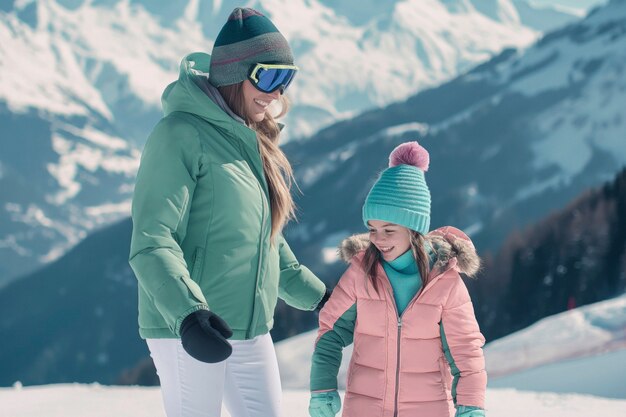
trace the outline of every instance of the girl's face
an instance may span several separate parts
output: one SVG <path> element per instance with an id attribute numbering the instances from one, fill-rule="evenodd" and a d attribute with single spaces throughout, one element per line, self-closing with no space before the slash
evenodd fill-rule
<path id="1" fill-rule="evenodd" d="M 266 111 L 269 105 L 280 97 L 280 89 L 277 90 L 271 93 L 265 93 L 255 88 L 249 80 L 245 80 L 243 84 L 244 110 L 248 119 L 255 122 L 260 122 L 264 120 Z"/>
<path id="2" fill-rule="evenodd" d="M 370 243 L 371 241 L 381 253 L 385 261 L 390 262 L 402 255 L 411 247 L 410 240 L 410 234 L 409 229 L 392 223 L 378 220 L 369 220 L 368 222 Z"/>

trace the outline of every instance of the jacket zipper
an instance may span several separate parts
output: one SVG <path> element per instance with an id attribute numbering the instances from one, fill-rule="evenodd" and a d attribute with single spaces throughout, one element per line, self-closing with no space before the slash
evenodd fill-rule
<path id="1" fill-rule="evenodd" d="M 396 314 L 397 322 L 397 353 L 395 394 L 394 411 L 394 417 L 397 417 L 398 413 L 399 384 L 400 364 L 400 357 L 401 349 L 400 351 L 401 341 L 402 319 L 404 314 L 417 300 L 422 294 L 425 287 L 422 287 L 414 297 L 409 303 L 401 315 L 398 312 L 397 306 L 395 302 L 395 298 L 393 297 L 393 293 L 389 291 L 389 287 L 387 287 L 388 293 L 393 303 Z M 432 279 L 438 278 L 441 274 L 439 274 Z"/>
<path id="2" fill-rule="evenodd" d="M 394 406 L 394 417 L 397 417 L 398 413 L 399 382 L 400 364 L 400 345 L 401 341 L 402 319 L 403 314 L 401 315 L 398 314 L 398 309 L 393 296 L 393 292 L 389 290 L 390 284 L 387 288 L 388 294 L 393 303 L 394 309 L 396 313 L 397 323 L 397 350 L 396 373 L 395 383 Z"/>
<path id="3" fill-rule="evenodd" d="M 396 375 L 395 397 L 394 410 L 394 417 L 398 416 L 399 381 L 400 365 L 400 348 L 402 324 L 402 318 L 404 314 L 419 298 L 427 287 L 423 286 L 409 303 L 406 307 L 402 314 L 398 314 L 398 310 L 393 295 L 393 291 L 389 291 L 390 283 L 387 287 L 387 291 L 393 303 L 396 314 L 397 322 L 397 352 Z M 429 286 L 437 279 L 447 271 L 441 271 L 429 281 Z M 383 268 L 383 274 L 386 275 Z"/>
<path id="4" fill-rule="evenodd" d="M 402 316 L 398 317 L 397 330 L 397 356 L 396 377 L 395 398 L 394 413 L 394 417 L 397 417 L 398 411 L 399 384 L 400 362 L 400 345 L 402 325 Z"/>
<path id="5" fill-rule="evenodd" d="M 246 339 L 249 339 L 253 331 L 252 326 L 253 328 L 256 304 L 257 288 L 261 271 L 261 267 L 263 259 L 263 243 L 265 234 L 266 216 L 265 214 L 268 203 L 266 194 L 262 184 L 262 179 L 264 175 L 264 171 L 257 143 L 257 153 L 251 154 L 246 148 L 245 150 L 246 145 L 242 143 L 242 147 L 240 147 L 240 151 L 248 156 L 248 159 L 252 164 L 251 170 L 257 179 L 257 184 L 260 191 L 262 203 L 262 217 L 261 230 L 259 242 L 259 255 L 253 295 L 251 316 L 246 334 Z"/>
<path id="6" fill-rule="evenodd" d="M 259 253 L 258 262 L 253 295 L 252 306 L 252 310 L 248 328 L 247 332 L 246 339 L 249 339 L 253 330 L 252 327 L 254 320 L 255 310 L 256 304 L 257 288 L 261 271 L 261 267 L 263 258 L 263 243 L 265 231 L 266 218 L 265 211 L 266 207 L 266 203 L 264 193 L 260 183 L 258 185 L 261 194 L 262 206 L 262 215 L 261 232 L 259 242 Z"/>

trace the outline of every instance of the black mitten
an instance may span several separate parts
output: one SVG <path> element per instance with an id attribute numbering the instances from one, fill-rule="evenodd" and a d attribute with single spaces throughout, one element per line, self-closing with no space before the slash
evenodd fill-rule
<path id="1" fill-rule="evenodd" d="M 232 331 L 228 325 L 223 319 L 213 312 L 208 310 L 198 310 L 186 317 L 181 324 L 180 334 L 183 347 L 188 354 L 197 360 L 208 363 L 215 363 L 223 361 L 231 355 L 232 351 L 232 347 L 226 339 L 232 336 Z"/>

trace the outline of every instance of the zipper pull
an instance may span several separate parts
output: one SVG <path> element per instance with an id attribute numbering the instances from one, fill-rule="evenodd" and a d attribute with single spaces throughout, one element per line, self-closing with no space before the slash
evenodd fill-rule
<path id="1" fill-rule="evenodd" d="M 398 319 L 398 326 L 399 328 L 402 327 L 402 319 L 400 316 Z"/>

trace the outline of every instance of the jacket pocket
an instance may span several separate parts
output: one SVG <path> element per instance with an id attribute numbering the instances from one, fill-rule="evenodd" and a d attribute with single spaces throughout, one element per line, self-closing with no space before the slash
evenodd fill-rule
<path id="1" fill-rule="evenodd" d="M 197 283 L 199 283 L 201 278 L 203 264 L 204 262 L 204 256 L 205 252 L 204 248 L 198 247 L 194 250 L 194 255 L 192 261 L 192 266 L 190 270 L 191 279 Z"/>
<path id="2" fill-rule="evenodd" d="M 194 255 L 192 259 L 192 264 L 190 270 L 190 278 L 183 276 L 180 277 L 183 282 L 186 286 L 194 298 L 198 301 L 207 304 L 206 300 L 198 283 L 201 279 L 202 269 L 204 258 L 204 248 L 197 247 L 194 252 Z"/>
<path id="3" fill-rule="evenodd" d="M 194 298 L 198 301 L 202 303 L 207 304 L 207 302 L 198 284 L 191 279 L 185 276 L 181 276 L 180 278 L 186 286 Z"/>

